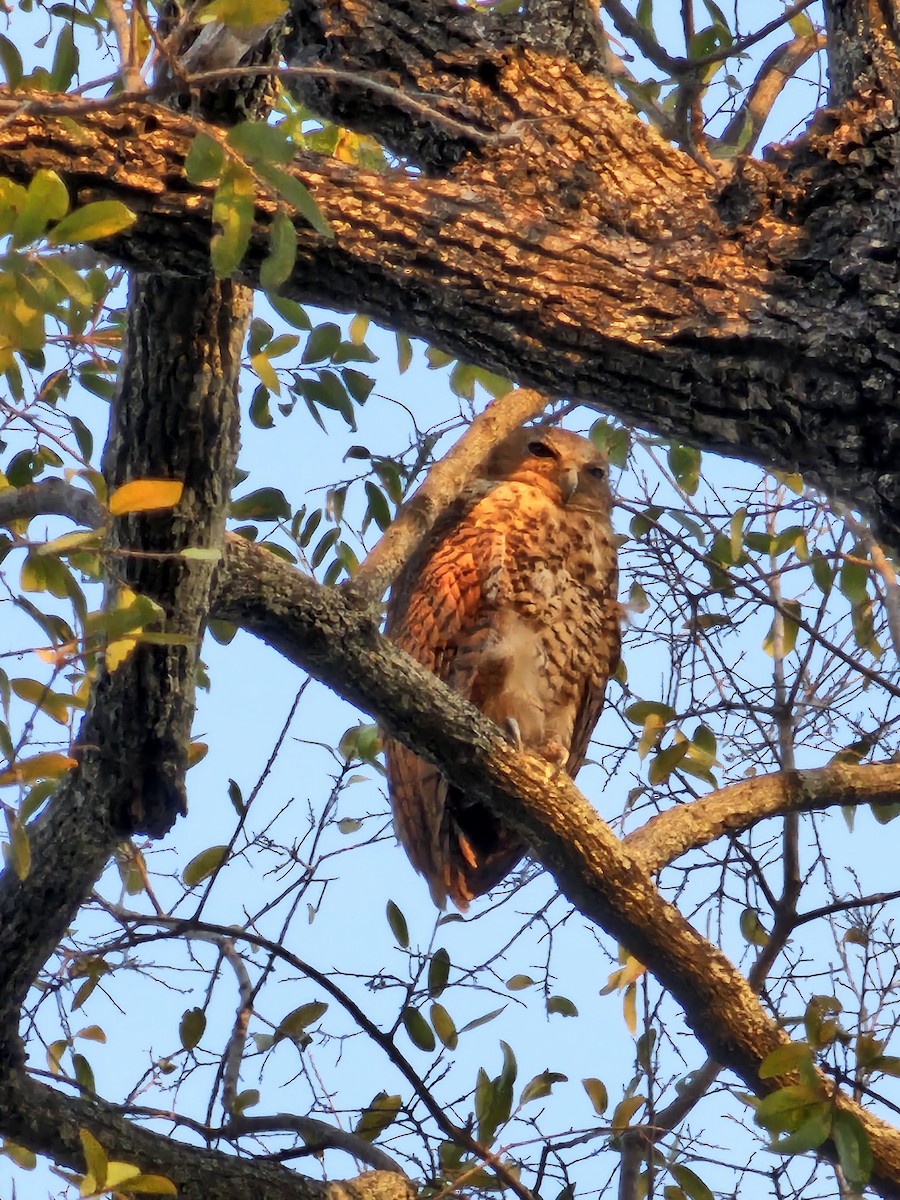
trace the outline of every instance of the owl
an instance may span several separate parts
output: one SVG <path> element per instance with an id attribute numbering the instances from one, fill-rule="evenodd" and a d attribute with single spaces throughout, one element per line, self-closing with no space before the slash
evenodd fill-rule
<path id="1" fill-rule="evenodd" d="M 398 577 L 388 602 L 387 634 L 405 651 L 490 717 L 514 742 L 574 776 L 582 764 L 590 738 L 602 708 L 607 680 L 618 664 L 620 641 L 616 548 L 611 526 L 611 498 L 606 457 L 588 440 L 564 429 L 520 428 L 495 447 L 459 500 L 447 509 Z M 427 879 L 435 903 L 442 909 L 448 896 L 460 910 L 500 882 L 528 850 L 519 835 L 484 806 L 446 783 L 438 770 L 395 740 L 387 740 L 385 751 L 395 830 L 414 867 Z"/>

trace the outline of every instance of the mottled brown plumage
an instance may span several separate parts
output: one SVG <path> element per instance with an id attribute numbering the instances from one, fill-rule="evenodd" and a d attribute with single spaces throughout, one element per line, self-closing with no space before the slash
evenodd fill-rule
<path id="1" fill-rule="evenodd" d="M 526 748 L 565 768 L 573 777 L 580 767 L 603 704 L 606 682 L 618 663 L 620 642 L 616 555 L 610 522 L 611 500 L 606 459 L 588 439 L 560 429 L 524 428 L 500 442 L 458 502 L 445 513 L 397 579 L 389 601 L 387 631 L 400 647 L 472 702 Z M 442 908 L 448 895 L 460 909 L 501 881 L 528 849 L 516 833 L 478 802 L 469 802 L 430 765 L 394 740 L 385 745 L 395 828 L 414 866 L 426 877 L 435 903 Z"/>

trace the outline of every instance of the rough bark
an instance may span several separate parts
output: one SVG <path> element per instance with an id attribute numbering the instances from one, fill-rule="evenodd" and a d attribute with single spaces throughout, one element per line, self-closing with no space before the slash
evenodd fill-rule
<path id="1" fill-rule="evenodd" d="M 364 312 L 555 395 L 567 395 L 687 441 L 806 474 L 831 492 L 872 511 L 888 541 L 900 546 L 900 428 L 895 399 L 900 372 L 897 31 L 892 7 L 866 0 L 828 4 L 835 110 L 821 114 L 807 136 L 768 159 L 711 174 L 639 121 L 604 78 L 604 47 L 587 4 L 532 5 L 518 18 L 495 19 L 439 0 L 304 0 L 295 4 L 292 62 L 321 62 L 332 74 L 295 74 L 295 84 L 320 112 L 379 135 L 394 151 L 414 157 L 424 173 L 369 173 L 306 154 L 294 163 L 337 235 L 328 242 L 298 221 L 299 255 L 286 295 Z M 0 1102 L 5 1132 L 71 1166 L 81 1166 L 78 1124 L 107 1132 L 109 1150 L 174 1176 L 183 1196 L 223 1196 L 248 1185 L 243 1164 L 136 1130 L 100 1101 L 73 1100 L 24 1078 L 14 1023 L 23 997 L 123 831 L 168 829 L 182 803 L 196 650 L 208 606 L 210 568 L 176 557 L 187 546 L 219 546 L 234 454 L 233 387 L 247 301 L 239 286 L 207 281 L 212 190 L 188 184 L 183 163 L 198 121 L 141 100 L 100 104 L 7 96 L 1 103 L 0 171 L 24 183 L 43 167 L 64 177 L 75 201 L 121 198 L 138 214 L 137 225 L 102 248 L 130 266 L 170 274 L 136 283 L 123 386 L 106 462 L 113 483 L 145 474 L 184 479 L 187 493 L 175 520 L 128 519 L 113 530 L 117 577 L 161 600 L 172 632 L 189 637 L 190 646 L 144 647 L 116 672 L 101 675 L 79 739 L 79 764 L 30 834 L 35 864 L 28 879 L 0 878 Z M 219 612 L 240 622 L 378 718 L 519 827 L 577 907 L 652 966 L 710 1052 L 759 1092 L 758 1062 L 785 1039 L 734 967 L 662 899 L 647 872 L 661 853 L 697 842 L 657 826 L 655 852 L 620 844 L 567 780 L 548 778 L 547 765 L 512 752 L 497 730 L 382 639 L 370 611 L 341 592 L 322 590 L 254 546 L 232 540 L 218 595 Z M 407 1196 L 406 1182 L 369 1176 L 353 1184 L 312 1185 L 288 1172 L 251 1165 L 254 1195 Z M 863 1114 L 876 1158 L 876 1187 L 885 1196 L 900 1196 L 900 1133 Z M 274 205 L 261 190 L 256 233 L 240 281 L 255 283 Z M 806 806 L 804 794 L 775 798 L 773 811 Z M 731 828 L 727 814 L 706 813 L 708 830 Z"/>
<path id="2" fill-rule="evenodd" d="M 553 395 L 569 395 L 670 435 L 787 470 L 800 470 L 827 490 L 874 513 L 888 542 L 900 543 L 900 481 L 896 467 L 898 426 L 894 402 L 899 365 L 896 171 L 898 123 L 889 105 L 875 94 L 821 117 L 810 133 L 768 165 L 746 162 L 715 178 L 642 124 L 602 78 L 584 75 L 574 63 L 523 47 L 508 54 L 502 82 L 520 102 L 498 145 L 483 145 L 441 178 L 369 173 L 310 155 L 298 155 L 293 170 L 307 183 L 337 236 L 330 242 L 300 225 L 298 265 L 283 292 L 298 299 L 364 311 Z M 68 179 L 78 200 L 117 197 L 139 213 L 139 223 L 104 248 L 128 264 L 199 272 L 206 267 L 211 196 L 185 181 L 182 165 L 196 124 L 141 102 L 81 113 L 76 127 L 46 111 L 11 112 L 0 134 L 0 170 L 22 181 L 44 166 Z M 266 217 L 273 205 L 259 195 L 260 225 L 241 277 L 252 284 L 265 246 Z"/>

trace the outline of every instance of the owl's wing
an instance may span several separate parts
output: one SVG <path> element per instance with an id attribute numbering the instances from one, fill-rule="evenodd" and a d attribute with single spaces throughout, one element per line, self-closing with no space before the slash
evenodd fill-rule
<path id="1" fill-rule="evenodd" d="M 616 599 L 618 584 L 618 573 L 614 570 L 610 575 L 609 590 L 604 608 L 604 617 L 596 651 L 597 669 L 586 679 L 575 719 L 569 757 L 566 767 L 568 774 L 574 778 L 584 761 L 593 731 L 602 711 L 608 679 L 616 672 L 620 659 L 621 637 L 621 608 Z"/>
<path id="2" fill-rule="evenodd" d="M 492 531 L 491 521 L 471 516 L 462 508 L 446 518 L 407 565 L 394 586 L 388 606 L 387 633 L 405 651 L 459 693 L 481 708 L 491 681 L 483 675 L 484 652 L 494 634 L 484 590 L 503 588 L 503 534 Z M 495 886 L 523 856 L 525 846 L 480 803 L 469 803 L 457 789 L 450 788 L 434 767 L 391 738 L 386 743 L 387 770 L 396 832 L 414 866 L 427 879 L 435 903 L 442 908 L 447 895 L 464 911 L 470 900 Z"/>

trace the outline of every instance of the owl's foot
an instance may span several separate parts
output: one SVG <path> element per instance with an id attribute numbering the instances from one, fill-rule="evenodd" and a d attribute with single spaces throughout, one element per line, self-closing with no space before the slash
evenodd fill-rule
<path id="1" fill-rule="evenodd" d="M 552 769 L 551 778 L 555 779 L 563 770 L 569 758 L 569 749 L 557 740 L 551 740 L 543 745 L 540 749 L 540 754 L 548 763 Z"/>
<path id="2" fill-rule="evenodd" d="M 518 721 L 513 716 L 507 716 L 503 721 L 501 728 L 515 749 L 521 751 L 523 748 L 523 741 Z"/>

